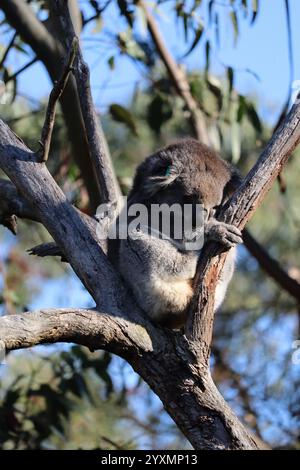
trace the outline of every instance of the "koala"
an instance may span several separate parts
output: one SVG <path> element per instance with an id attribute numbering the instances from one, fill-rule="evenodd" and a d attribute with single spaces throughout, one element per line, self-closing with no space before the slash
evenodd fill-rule
<path id="1" fill-rule="evenodd" d="M 113 250 L 113 261 L 127 284 L 131 289 L 140 307 L 155 321 L 169 328 L 178 329 L 184 325 L 194 292 L 193 282 L 202 247 L 193 247 L 189 242 L 202 234 L 204 241 L 213 240 L 221 243 L 230 250 L 217 284 L 214 309 L 218 309 L 224 299 L 228 285 L 233 275 L 236 253 L 235 245 L 242 242 L 241 231 L 235 227 L 215 220 L 219 209 L 233 193 L 240 183 L 241 179 L 236 169 L 220 158 L 213 150 L 193 139 L 183 139 L 160 150 L 146 158 L 137 169 L 132 189 L 128 197 L 128 215 L 135 204 L 142 204 L 147 208 L 149 215 L 148 223 L 129 230 L 127 238 L 116 240 L 109 250 Z M 151 206 L 165 204 L 170 208 L 175 204 L 182 209 L 186 203 L 191 207 L 190 215 L 192 230 L 187 239 L 185 234 L 175 240 L 175 220 L 171 220 L 169 236 L 164 238 L 151 232 L 152 219 Z M 203 210 L 202 224 L 197 225 L 195 208 L 200 204 Z M 128 216 L 128 228 L 134 219 Z M 160 224 L 156 233 L 161 235 Z"/>

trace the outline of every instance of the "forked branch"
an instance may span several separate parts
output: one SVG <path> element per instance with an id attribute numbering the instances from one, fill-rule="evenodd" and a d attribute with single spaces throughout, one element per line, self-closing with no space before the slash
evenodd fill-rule
<path id="1" fill-rule="evenodd" d="M 287 160 L 300 140 L 300 101 L 299 96 L 288 115 L 274 135 L 256 163 L 248 174 L 239 188 L 223 209 L 219 219 L 236 226 L 242 230 L 260 204 Z M 186 332 L 190 340 L 202 343 L 201 352 L 201 359 L 204 363 L 208 361 L 212 335 L 214 295 L 216 284 L 226 257 L 228 253 L 221 253 L 221 248 L 217 244 L 211 243 L 205 249 L 198 268 L 196 279 L 198 290 L 187 325 Z"/>

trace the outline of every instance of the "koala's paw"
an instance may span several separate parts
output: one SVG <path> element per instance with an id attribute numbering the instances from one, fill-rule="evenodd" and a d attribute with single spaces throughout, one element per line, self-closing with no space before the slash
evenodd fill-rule
<path id="1" fill-rule="evenodd" d="M 236 244 L 243 243 L 242 235 L 239 229 L 233 225 L 228 224 L 212 219 L 206 224 L 205 231 L 205 236 L 206 240 L 216 241 L 222 244 L 227 248 L 234 247 Z"/>

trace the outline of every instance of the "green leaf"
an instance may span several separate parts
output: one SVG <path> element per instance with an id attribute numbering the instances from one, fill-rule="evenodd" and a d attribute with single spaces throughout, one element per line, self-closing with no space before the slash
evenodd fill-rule
<path id="1" fill-rule="evenodd" d="M 208 6 L 208 14 L 209 22 L 211 25 L 212 17 L 212 13 L 214 4 L 214 0 L 210 0 Z"/>
<path id="2" fill-rule="evenodd" d="M 188 40 L 188 31 L 189 33 L 188 26 L 188 16 L 184 11 L 182 15 L 184 31 L 185 41 L 186 43 Z"/>
<path id="3" fill-rule="evenodd" d="M 192 44 L 189 49 L 184 55 L 184 57 L 185 57 L 190 54 L 197 45 L 199 42 L 202 36 L 204 29 L 202 24 L 200 24 L 196 30 L 195 32 L 195 36 Z"/>
<path id="4" fill-rule="evenodd" d="M 125 17 L 130 27 L 133 28 L 133 24 L 134 18 L 133 10 L 130 9 L 127 1 L 125 0 L 117 0 L 118 5 L 120 10 L 121 15 Z"/>
<path id="5" fill-rule="evenodd" d="M 239 33 L 238 20 L 237 14 L 235 10 L 232 10 L 230 13 L 230 15 L 234 31 L 234 39 L 235 43 L 236 43 L 238 36 Z"/>
<path id="6" fill-rule="evenodd" d="M 124 107 L 118 104 L 112 104 L 109 109 L 110 114 L 113 119 L 118 122 L 125 124 L 130 131 L 136 136 L 138 135 L 138 134 L 135 121 L 131 113 Z"/>
<path id="7" fill-rule="evenodd" d="M 108 59 L 108 64 L 110 69 L 113 70 L 115 69 L 115 58 L 116 57 L 112 56 Z"/>
<path id="8" fill-rule="evenodd" d="M 252 0 L 252 10 L 253 14 L 252 15 L 251 24 L 253 24 L 255 22 L 257 15 L 259 7 L 259 0 Z"/>
<path id="9" fill-rule="evenodd" d="M 229 94 L 231 94 L 233 89 L 234 73 L 234 72 L 232 67 L 228 67 L 227 70 L 227 74 L 229 85 Z"/>
<path id="10" fill-rule="evenodd" d="M 203 83 L 199 77 L 200 76 L 191 76 L 189 80 L 190 90 L 193 97 L 200 103 L 202 102 L 203 98 Z"/>
<path id="11" fill-rule="evenodd" d="M 169 100 L 163 94 L 157 94 L 153 99 L 149 105 L 147 112 L 147 120 L 149 125 L 152 130 L 159 134 L 162 125 L 166 122 L 171 118 L 173 114 L 173 110 Z"/>
<path id="12" fill-rule="evenodd" d="M 11 104 L 15 101 L 17 94 L 17 77 L 15 77 L 11 80 L 12 84 L 12 89 L 11 100 Z"/>
<path id="13" fill-rule="evenodd" d="M 241 123 L 242 119 L 245 114 L 247 106 L 246 101 L 244 97 L 240 95 L 239 98 L 239 102 L 237 112 L 237 122 L 240 123 Z"/>
<path id="14" fill-rule="evenodd" d="M 206 82 L 209 90 L 215 97 L 217 101 L 219 111 L 220 109 L 221 111 L 223 104 L 223 98 L 221 84 L 215 79 L 207 77 Z"/>
<path id="15" fill-rule="evenodd" d="M 206 76 L 209 70 L 210 64 L 210 55 L 211 49 L 210 42 L 208 41 L 206 41 L 205 48 L 206 61 L 205 68 L 205 72 Z"/>
<path id="16" fill-rule="evenodd" d="M 28 57 L 29 53 L 22 45 L 17 43 L 18 44 L 14 44 L 14 48 L 20 52 L 21 52 L 26 55 L 27 55 Z"/>
<path id="17" fill-rule="evenodd" d="M 251 103 L 247 103 L 246 108 L 247 115 L 249 120 L 258 133 L 261 133 L 262 131 L 262 125 L 259 117 L 253 104 Z"/>

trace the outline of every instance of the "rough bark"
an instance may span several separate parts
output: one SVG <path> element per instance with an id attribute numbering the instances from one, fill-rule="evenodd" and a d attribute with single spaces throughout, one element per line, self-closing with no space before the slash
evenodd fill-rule
<path id="1" fill-rule="evenodd" d="M 261 156 L 245 178 L 237 191 L 224 207 L 220 214 L 219 219 L 227 223 L 235 225 L 242 230 L 260 204 L 287 160 L 300 140 L 300 100 L 297 99 L 289 114 L 274 134 Z M 227 253 L 221 253 L 221 247 L 213 243 L 207 245 L 202 254 L 195 282 L 199 287 L 198 293 L 195 297 L 195 301 L 191 309 L 190 316 L 186 329 L 188 337 L 196 343 L 200 338 L 204 343 L 201 349 L 202 361 L 208 361 L 212 334 L 213 320 L 213 308 L 215 287 L 225 260 Z"/>
<path id="2" fill-rule="evenodd" d="M 121 318 L 128 322 L 125 332 L 127 338 L 135 338 L 132 355 L 128 346 L 114 351 L 127 359 L 132 366 L 159 396 L 168 412 L 195 448 L 223 449 L 256 448 L 256 444 L 246 430 L 226 404 L 212 383 L 208 368 L 198 363 L 196 356 L 183 335 L 165 330 L 153 324 L 136 305 L 130 293 L 108 261 L 88 221 L 69 204 L 61 191 L 52 178 L 44 164 L 36 161 L 36 155 L 32 152 L 0 120 L 0 166 L 9 176 L 19 192 L 51 234 L 77 274 L 98 304 L 98 310 L 105 311 L 109 318 Z M 30 341 L 24 339 L 25 332 L 32 331 L 31 339 L 39 332 L 36 341 L 47 342 L 47 336 L 51 340 L 57 328 L 61 333 L 55 340 L 70 340 L 96 348 L 94 343 L 83 342 L 78 330 L 85 327 L 86 321 L 81 314 L 81 322 L 79 327 L 77 320 L 73 323 L 73 337 L 69 331 L 69 321 L 55 325 L 55 317 L 52 316 L 51 324 L 40 322 L 41 318 L 34 317 L 37 324 L 35 328 L 32 323 L 23 323 L 30 318 L 27 314 L 23 314 L 18 321 L 10 320 L 10 326 L 15 325 L 13 340 L 12 331 L 7 329 L 8 316 L 0 319 L 0 337 L 7 349 L 26 347 L 30 346 Z M 101 315 L 99 314 L 99 328 L 103 326 Z M 139 351 L 135 344 L 141 345 Z"/>
<path id="3" fill-rule="evenodd" d="M 121 317 L 129 322 L 125 337 L 131 337 L 132 331 L 136 331 L 135 352 L 131 355 L 126 345 L 126 357 L 132 366 L 148 383 L 161 399 L 167 410 L 195 448 L 233 449 L 256 448 L 255 442 L 224 401 L 211 380 L 207 360 L 210 345 L 209 328 L 210 323 L 206 324 L 205 318 L 212 322 L 212 316 L 208 317 L 209 311 L 204 305 L 202 315 L 195 314 L 194 319 L 198 318 L 201 327 L 198 344 L 193 335 L 190 341 L 182 334 L 164 330 L 152 324 L 137 307 L 126 288 L 107 260 L 95 237 L 95 233 L 77 211 L 67 202 L 65 197 L 52 178 L 44 164 L 36 162 L 36 156 L 9 129 L 5 124 L 0 124 L 0 167 L 6 172 L 21 194 L 51 234 L 70 262 L 73 268 L 94 298 L 97 304 L 103 306 L 109 317 Z M 282 128 L 278 132 L 224 212 L 224 219 L 237 222 L 241 227 L 262 198 L 259 191 L 265 193 L 286 159 L 300 138 L 299 121 L 300 105 L 295 105 Z M 1 339 L 8 348 L 12 347 L 11 331 L 7 333 L 7 317 L 0 320 L 1 329 Z M 15 329 L 15 339 L 19 347 L 31 345 L 24 340 L 24 330 L 21 319 L 19 330 Z M 207 278 L 210 274 L 211 267 L 209 261 L 203 277 L 204 295 L 212 294 Z M 207 247 L 207 261 L 213 254 L 213 270 L 217 270 L 218 247 Z M 83 341 L 78 336 L 78 328 L 84 328 L 84 321 L 81 315 L 81 326 L 74 322 L 74 336 L 68 336 L 70 341 Z M 69 322 L 58 325 L 61 333 L 60 340 L 65 340 L 68 329 L 63 334 L 63 329 L 70 327 Z M 49 335 L 49 325 L 42 324 L 39 328 L 46 333 L 41 341 L 46 342 Z M 50 326 L 51 333 L 57 329 L 54 323 Z M 141 346 L 137 354 L 136 343 Z M 235 211 L 237 205 L 241 208 L 240 212 Z M 33 328 L 33 337 L 37 333 Z M 102 315 L 98 319 L 102 323 Z M 26 331 L 31 331 L 30 325 Z"/>
<path id="4" fill-rule="evenodd" d="M 10 25 L 16 29 L 21 37 L 32 49 L 38 58 L 42 62 L 50 76 L 53 83 L 60 78 L 64 59 L 64 49 L 41 22 L 35 16 L 30 6 L 23 0 L 2 0 L 0 7 L 3 11 Z M 78 97 L 75 79 L 71 77 L 62 96 L 60 101 L 63 114 L 67 128 L 70 142 L 72 146 L 72 154 L 80 170 L 88 192 L 92 209 L 95 210 L 101 201 L 100 195 L 89 156 L 87 141 L 85 133 L 85 129 Z"/>
<path id="5" fill-rule="evenodd" d="M 101 348 L 123 356 L 149 385 L 160 398 L 169 414 L 196 449 L 256 449 L 257 444 L 223 399 L 212 381 L 209 369 L 209 357 L 213 320 L 213 300 L 216 281 L 226 255 L 220 253 L 220 247 L 215 244 L 207 245 L 198 270 L 197 281 L 199 288 L 185 333 L 170 331 L 152 323 L 136 304 L 130 292 L 109 262 L 102 247 L 106 244 L 98 237 L 95 222 L 79 213 L 68 201 L 49 173 L 46 167 L 4 123 L 0 120 L 0 167 L 8 175 L 18 192 L 14 197 L 14 203 L 25 200 L 21 212 L 28 206 L 38 221 L 43 223 L 74 270 L 94 299 L 97 306 L 97 311 L 90 311 L 73 309 L 42 311 L 0 318 L 0 340 L 7 350 L 17 349 L 48 342 L 67 341 L 85 345 L 92 349 Z M 300 104 L 297 102 L 242 185 L 221 213 L 221 219 L 243 228 L 261 201 L 292 151 L 300 139 Z M 86 89 L 80 108 L 91 107 Z M 107 169 L 99 166 L 98 170 L 104 179 Z M 101 137 L 100 132 L 97 136 L 91 135 L 90 142 Z M 93 122 L 89 132 L 97 132 Z M 14 0 L 2 4 L 12 4 L 16 7 Z M 55 0 L 55 4 L 60 5 L 61 1 Z"/>

